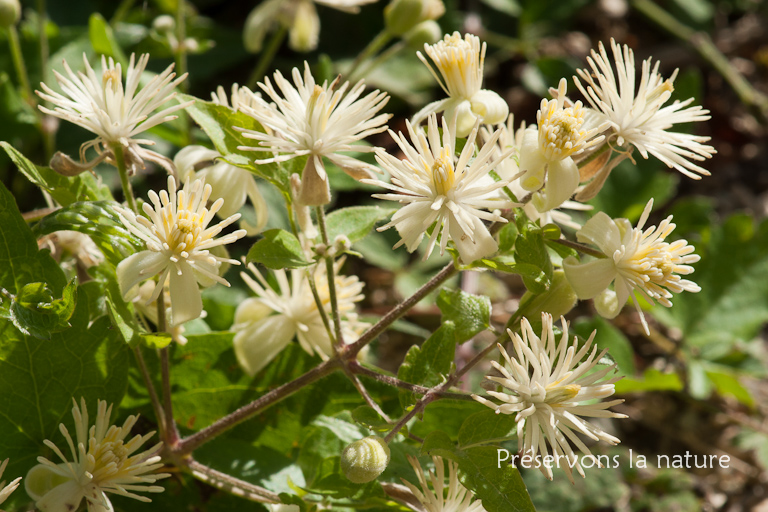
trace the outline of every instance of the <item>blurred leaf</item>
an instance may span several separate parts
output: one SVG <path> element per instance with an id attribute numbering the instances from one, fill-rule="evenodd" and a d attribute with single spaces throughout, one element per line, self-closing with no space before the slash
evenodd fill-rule
<path id="1" fill-rule="evenodd" d="M 263 127 L 253 118 L 241 112 L 235 112 L 226 106 L 204 101 L 189 95 L 181 94 L 177 96 L 180 102 L 195 101 L 186 110 L 189 114 L 208 136 L 216 149 L 223 155 L 225 161 L 235 166 L 243 168 L 271 182 L 284 192 L 289 191 L 289 181 L 290 175 L 282 167 L 274 163 L 258 164 L 252 162 L 257 159 L 270 157 L 270 152 L 251 151 L 239 150 L 238 146 L 253 147 L 258 147 L 258 141 L 246 138 L 238 128 L 259 132 L 264 132 Z"/>
<path id="2" fill-rule="evenodd" d="M 533 278 L 529 276 L 523 275 L 523 281 L 527 289 L 534 293 L 542 293 L 547 290 L 551 282 L 553 272 L 553 268 L 545 242 L 541 228 L 532 224 L 523 222 L 524 224 L 518 225 L 519 233 L 515 243 L 515 259 L 518 264 L 521 263 L 530 264 L 543 271 L 543 275 Z"/>
<path id="3" fill-rule="evenodd" d="M 679 173 L 673 170 L 667 169 L 665 165 L 651 156 L 648 161 L 636 154 L 637 165 L 633 165 L 629 160 L 620 163 L 613 171 L 596 197 L 589 202 L 594 208 L 593 212 L 603 211 L 612 218 L 623 217 L 634 223 L 638 220 L 648 200 L 654 197 L 654 207 L 658 208 L 674 196 L 679 180 Z"/>
<path id="4" fill-rule="evenodd" d="M 609 322 L 601 317 L 596 316 L 586 320 L 583 319 L 576 322 L 573 328 L 574 333 L 585 339 L 589 338 L 593 331 L 596 331 L 594 341 L 595 345 L 601 349 L 608 349 L 608 354 L 616 361 L 618 374 L 624 376 L 635 376 L 634 352 L 630 342 L 623 333 Z"/>
<path id="5" fill-rule="evenodd" d="M 679 376 L 674 373 L 663 373 L 653 368 L 645 370 L 641 379 L 631 378 L 625 378 L 615 383 L 615 394 L 621 394 L 634 392 L 655 391 L 681 391 L 683 388 L 683 384 Z"/>
<path id="6" fill-rule="evenodd" d="M 712 19 L 715 7 L 712 3 L 706 0 L 673 0 L 674 4 L 687 14 L 694 23 L 698 24 L 702 24 Z"/>
<path id="7" fill-rule="evenodd" d="M 128 61 L 114 35 L 112 28 L 100 13 L 93 13 L 89 19 L 89 35 L 91 43 L 96 53 L 111 57 L 117 62 L 121 64 L 124 70 L 127 68 Z"/>
<path id="8" fill-rule="evenodd" d="M 111 200 L 112 196 L 108 188 L 101 183 L 99 179 L 86 172 L 74 177 L 65 177 L 58 174 L 48 167 L 38 167 L 8 143 L 0 140 L 0 144 L 18 168 L 32 183 L 49 192 L 56 201 L 65 206 L 77 201 Z"/>
<path id="9" fill-rule="evenodd" d="M 248 252 L 247 259 L 249 263 L 254 262 L 262 264 L 271 269 L 293 269 L 303 267 L 311 264 L 311 262 L 306 260 L 300 243 L 294 235 L 284 230 L 277 229 L 274 229 L 263 232 L 263 238 L 254 244 Z"/>
<path id="10" fill-rule="evenodd" d="M 455 326 L 455 340 L 457 344 L 463 343 L 490 326 L 491 303 L 488 297 L 469 294 L 459 289 L 451 290 L 442 289 L 437 300 L 437 305 L 442 314 L 443 321 L 451 321 Z"/>
<path id="11" fill-rule="evenodd" d="M 457 459 L 456 450 L 456 445 L 445 432 L 438 430 L 434 430 L 425 437 L 420 451 L 421 455 L 438 456 L 455 460 Z"/>
<path id="12" fill-rule="evenodd" d="M 687 277 L 702 287 L 699 293 L 684 292 L 674 297 L 672 308 L 655 307 L 651 313 L 666 325 L 679 329 L 685 341 L 683 349 L 693 356 L 712 361 L 729 353 L 737 344 L 749 342 L 756 337 L 768 318 L 768 287 L 764 286 L 768 278 L 768 220 L 756 225 L 753 219 L 746 215 L 733 215 L 723 225 L 713 227 L 710 239 L 705 246 L 698 246 L 695 251 L 703 257 L 695 266 L 695 272 Z"/>
<path id="13" fill-rule="evenodd" d="M 346 235 L 352 243 L 363 239 L 369 234 L 377 222 L 391 215 L 397 209 L 391 208 L 384 208 L 376 206 L 356 206 L 336 210 L 329 214 L 326 220 L 329 240 L 332 244 L 336 237 L 340 235 Z"/>
<path id="14" fill-rule="evenodd" d="M 35 136 L 37 131 L 37 118 L 32 107 L 22 99 L 12 81 L 6 72 L 0 73 L 0 139 L 11 140 L 17 137 L 22 137 L 26 138 Z"/>
<path id="15" fill-rule="evenodd" d="M 729 396 L 736 399 L 743 404 L 751 408 L 755 408 L 755 401 L 748 389 L 739 381 L 739 373 L 725 366 L 708 363 L 706 366 L 706 375 L 712 383 L 716 391 L 722 396 Z"/>
<path id="16" fill-rule="evenodd" d="M 521 7 L 517 0 L 482 0 L 485 4 L 496 10 L 504 13 L 512 17 L 517 17 L 521 12 Z"/>
<path id="17" fill-rule="evenodd" d="M 144 247 L 144 243 L 124 226 L 114 208 L 118 204 L 113 201 L 89 201 L 74 203 L 57 210 L 43 218 L 34 226 L 33 233 L 38 237 L 64 230 L 75 231 L 89 236 L 111 264 L 116 267 L 122 260 Z"/>
<path id="18" fill-rule="evenodd" d="M 532 264 L 515 262 L 513 257 L 506 256 L 498 256 L 492 259 L 483 258 L 475 261 L 470 265 L 461 267 L 468 269 L 479 268 L 483 268 L 500 272 L 517 274 L 525 277 L 535 282 L 542 282 L 546 280 L 546 275 L 543 270 Z"/>
<path id="19" fill-rule="evenodd" d="M 391 429 L 391 425 L 386 422 L 374 409 L 369 406 L 359 406 L 351 412 L 353 421 L 375 432 L 387 432 Z"/>
<path id="20" fill-rule="evenodd" d="M 76 280 L 74 279 L 64 288 L 62 298 L 55 300 L 50 290 L 45 283 L 31 283 L 24 285 L 17 295 L 11 299 L 10 310 L 10 318 L 16 328 L 23 334 L 45 340 L 49 340 L 52 333 L 60 332 L 70 327 L 69 320 L 74 312 L 77 294 Z"/>

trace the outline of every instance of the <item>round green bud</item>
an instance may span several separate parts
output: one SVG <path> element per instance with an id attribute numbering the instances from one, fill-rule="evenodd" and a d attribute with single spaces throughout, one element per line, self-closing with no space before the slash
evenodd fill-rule
<path id="1" fill-rule="evenodd" d="M 18 23 L 21 15 L 21 6 L 19 0 L 0 0 L 0 28 L 8 28 Z"/>
<path id="2" fill-rule="evenodd" d="M 370 436 L 352 443 L 345 447 L 341 455 L 341 467 L 346 477 L 353 483 L 366 483 L 375 480 L 386 468 L 390 460 L 390 450 L 388 445 L 382 438 L 375 436 Z"/>
<path id="3" fill-rule="evenodd" d="M 399 36 L 404 34 L 410 30 L 421 21 L 423 0 L 393 0 L 384 8 L 385 25 L 387 29 L 392 35 Z"/>
<path id="4" fill-rule="evenodd" d="M 425 44 L 431 45 L 440 40 L 443 36 L 443 31 L 437 22 L 433 20 L 427 20 L 418 24 L 405 34 L 403 38 L 411 49 L 423 49 Z"/>

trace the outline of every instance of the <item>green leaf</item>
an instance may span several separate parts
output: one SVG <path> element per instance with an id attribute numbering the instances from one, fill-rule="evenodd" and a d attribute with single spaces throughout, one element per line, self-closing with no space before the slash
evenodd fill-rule
<path id="1" fill-rule="evenodd" d="M 755 408 L 755 401 L 750 392 L 739 380 L 738 372 L 726 366 L 713 364 L 706 364 L 706 375 L 712 383 L 715 389 L 720 395 L 734 398 L 743 404 L 751 408 Z"/>
<path id="2" fill-rule="evenodd" d="M 374 409 L 369 406 L 360 406 L 353 410 L 352 411 L 352 419 L 357 423 L 375 432 L 387 432 L 391 429 L 391 425 L 386 422 Z"/>
<path id="3" fill-rule="evenodd" d="M 108 188 L 99 179 L 86 172 L 74 177 L 65 177 L 58 174 L 49 167 L 41 167 L 34 164 L 7 142 L 0 140 L 0 144 L 17 167 L 32 183 L 49 192 L 54 199 L 63 206 L 79 201 L 113 200 L 113 198 Z"/>
<path id="4" fill-rule="evenodd" d="M 12 297 L 10 308 L 10 318 L 16 328 L 25 335 L 30 335 L 40 339 L 49 340 L 52 333 L 60 332 L 70 327 L 69 321 L 75 309 L 77 291 L 76 280 L 74 279 L 64 288 L 62 299 L 54 299 L 50 290 L 45 283 L 31 283 L 24 286 L 16 297 Z"/>
<path id="5" fill-rule="evenodd" d="M 10 294 L 17 295 L 24 285 L 34 282 L 43 282 L 47 284 L 53 296 L 61 296 L 66 282 L 64 274 L 47 250 L 39 250 L 34 236 L 23 220 L 13 197 L 7 189 L 0 182 L 0 227 L 2 235 L 0 239 L 0 287 L 6 290 Z"/>
<path id="6" fill-rule="evenodd" d="M 207 135 L 215 147 L 228 163 L 246 169 L 271 182 L 284 192 L 288 192 L 290 175 L 283 167 L 274 163 L 260 164 L 254 164 L 253 160 L 271 157 L 270 152 L 246 151 L 238 149 L 239 146 L 252 147 L 258 147 L 258 141 L 246 138 L 237 128 L 241 128 L 253 131 L 264 132 L 263 127 L 253 118 L 241 112 L 235 112 L 226 106 L 204 101 L 189 95 L 178 94 L 179 102 L 195 101 L 185 109 Z"/>
<path id="7" fill-rule="evenodd" d="M 450 371 L 454 360 L 455 348 L 455 328 L 453 322 L 445 321 L 424 343 L 421 347 L 413 346 L 408 352 L 398 371 L 398 378 L 416 384 L 431 387 L 443 382 L 444 378 Z M 404 406 L 412 402 L 413 398 L 409 392 L 401 392 L 401 402 Z"/>
<path id="8" fill-rule="evenodd" d="M 374 206 L 356 206 L 337 210 L 329 214 L 326 219 L 328 232 L 329 241 L 333 242 L 338 235 L 346 235 L 352 243 L 361 240 L 369 234 L 377 222 L 391 215 L 397 209 Z"/>
<path id="9" fill-rule="evenodd" d="M 455 444 L 451 439 L 449 435 L 442 431 L 436 430 L 431 432 L 425 437 L 421 447 L 420 455 L 438 456 L 451 459 L 452 460 L 457 460 L 456 448 Z"/>
<path id="10" fill-rule="evenodd" d="M 683 384 L 679 376 L 674 373 L 662 373 L 658 370 L 652 368 L 645 371 L 641 379 L 629 378 L 625 378 L 615 383 L 615 393 L 620 394 L 643 391 L 681 391 L 683 388 Z"/>
<path id="11" fill-rule="evenodd" d="M 263 238 L 254 244 L 248 252 L 247 259 L 249 263 L 253 262 L 261 264 L 271 269 L 293 269 L 302 267 L 312 264 L 305 259 L 303 250 L 299 241 L 294 235 L 284 230 L 278 229 L 273 229 L 263 232 Z"/>
<path id="12" fill-rule="evenodd" d="M 118 405 L 126 389 L 128 367 L 130 363 L 128 348 L 119 340 L 107 317 L 101 317 L 89 325 L 88 300 L 79 300 L 70 321 L 71 327 L 59 333 L 53 333 L 49 341 L 23 335 L 8 322 L 0 322 L 0 406 L 4 419 L 0 424 L 0 452 L 11 459 L 6 475 L 23 475 L 35 464 L 37 455 L 50 455 L 49 449 L 43 446 L 43 439 L 49 439 L 66 451 L 66 445 L 58 429 L 59 423 L 63 421 L 72 432 L 73 421 L 70 413 L 73 399 L 85 398 L 90 411 L 95 411 L 97 398 Z"/>
<path id="13" fill-rule="evenodd" d="M 617 364 L 618 375 L 627 376 L 634 376 L 635 372 L 634 357 L 634 351 L 630 342 L 622 332 L 606 320 L 598 316 L 596 316 L 588 320 L 581 320 L 576 322 L 573 329 L 575 333 L 587 340 L 593 331 L 596 331 L 594 342 L 596 346 L 602 349 L 608 348 L 608 354 L 614 359 Z"/>
<path id="14" fill-rule="evenodd" d="M 696 253 L 701 255 L 701 261 L 693 265 L 696 272 L 686 277 L 699 285 L 702 290 L 698 293 L 685 292 L 675 295 L 672 308 L 655 307 L 651 313 L 663 323 L 680 330 L 686 342 L 682 349 L 694 357 L 713 361 L 726 355 L 739 345 L 755 339 L 768 319 L 768 287 L 764 286 L 768 278 L 768 220 L 756 225 L 753 219 L 746 215 L 733 215 L 723 225 L 713 227 L 709 241 L 705 245 L 697 244 Z"/>
<path id="15" fill-rule="evenodd" d="M 462 269 L 483 268 L 500 272 L 517 274 L 537 282 L 546 280 L 546 276 L 543 270 L 534 265 L 526 263 L 516 263 L 513 258 L 507 256 L 498 256 L 492 259 L 485 258 L 474 261 L 470 266 L 462 267 Z"/>
<path id="16" fill-rule="evenodd" d="M 515 243 L 515 258 L 518 263 L 526 263 L 534 266 L 543 271 L 543 275 L 536 278 L 533 278 L 523 275 L 523 280 L 527 289 L 534 293 L 542 293 L 548 289 L 552 278 L 553 268 L 545 242 L 541 228 L 528 224 L 521 231 Z"/>
<path id="17" fill-rule="evenodd" d="M 464 449 L 483 444 L 494 444 L 512 437 L 516 435 L 516 423 L 514 414 L 498 414 L 493 410 L 486 407 L 486 410 L 478 412 L 467 417 L 462 424 L 458 436 L 458 441 L 460 448 Z"/>
<path id="18" fill-rule="evenodd" d="M 143 242 L 129 231 L 119 219 L 118 215 L 114 208 L 117 204 L 113 201 L 91 201 L 87 202 L 78 202 L 57 210 L 43 218 L 33 229 L 33 233 L 38 237 L 58 231 L 67 230 L 76 231 L 89 236 L 113 266 L 117 266 L 125 258 L 143 248 Z"/>
<path id="19" fill-rule="evenodd" d="M 455 326 L 455 339 L 457 344 L 463 343 L 490 326 L 491 303 L 488 297 L 469 294 L 459 289 L 451 291 L 442 288 L 437 299 L 437 305 L 442 314 L 443 320 L 451 321 Z"/>
<path id="20" fill-rule="evenodd" d="M 503 462 L 499 465 L 496 447 L 486 446 L 467 448 L 462 451 L 459 459 L 460 481 L 478 497 L 482 500 L 484 509 L 488 512 L 536 512 L 525 485 L 517 469 Z"/>
<path id="21" fill-rule="evenodd" d="M 97 54 L 102 54 L 108 57 L 112 57 L 123 66 L 123 70 L 127 66 L 128 61 L 114 35 L 112 28 L 100 13 L 93 13 L 89 19 L 89 36 L 92 45 Z"/>
<path id="22" fill-rule="evenodd" d="M 499 251 L 503 253 L 511 250 L 514 245 L 516 239 L 518 234 L 517 226 L 512 222 L 508 222 L 500 229 L 498 234 L 499 242 Z"/>

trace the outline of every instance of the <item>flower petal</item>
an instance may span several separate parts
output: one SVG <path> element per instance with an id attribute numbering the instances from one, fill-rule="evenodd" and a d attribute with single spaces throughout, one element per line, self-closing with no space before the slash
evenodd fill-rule
<path id="1" fill-rule="evenodd" d="M 195 274 L 192 268 L 186 262 L 180 262 L 178 265 L 181 270 L 180 274 L 173 268 L 169 273 L 169 283 L 172 314 L 174 325 L 179 325 L 185 322 L 198 318 L 203 311 L 201 294 Z"/>
<path id="2" fill-rule="evenodd" d="M 233 343 L 236 356 L 240 365 L 249 376 L 254 376 L 263 368 L 281 351 L 290 343 L 296 333 L 294 323 L 282 315 L 274 315 L 263 319 L 240 331 L 235 335 Z"/>
<path id="3" fill-rule="evenodd" d="M 620 231 L 616 224 L 608 215 L 603 212 L 599 212 L 591 218 L 584 225 L 577 233 L 577 240 L 582 243 L 591 243 L 597 246 L 604 254 L 610 258 L 619 247 L 622 239 Z"/>
<path id="4" fill-rule="evenodd" d="M 116 269 L 118 283 L 123 297 L 126 297 L 130 290 L 140 282 L 154 276 L 165 268 L 169 263 L 168 257 L 162 253 L 146 250 L 132 255 L 120 262 Z"/>
<path id="5" fill-rule="evenodd" d="M 573 256 L 566 258 L 563 262 L 563 268 L 569 283 L 580 299 L 590 299 L 606 289 L 617 276 L 616 268 L 612 259 L 608 258 L 597 259 L 584 263 L 579 263 Z"/>

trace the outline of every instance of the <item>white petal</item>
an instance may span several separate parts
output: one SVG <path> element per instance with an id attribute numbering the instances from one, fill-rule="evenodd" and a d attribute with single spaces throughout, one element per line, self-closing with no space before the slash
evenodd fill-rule
<path id="1" fill-rule="evenodd" d="M 594 303 L 596 310 L 602 317 L 611 319 L 616 317 L 625 303 L 619 303 L 616 292 L 610 290 L 606 290 L 601 294 L 595 298 Z"/>
<path id="2" fill-rule="evenodd" d="M 36 507 L 42 512 L 70 512 L 78 508 L 84 496 L 83 488 L 76 481 L 70 480 L 65 483 L 57 486 L 50 490 L 41 498 L 36 501 Z"/>
<path id="3" fill-rule="evenodd" d="M 608 215 L 603 212 L 599 212 L 590 218 L 577 233 L 577 240 L 582 243 L 591 243 L 597 246 L 607 257 L 612 257 L 614 252 L 618 249 L 621 243 L 621 234 L 616 224 Z"/>
<path id="4" fill-rule="evenodd" d="M 566 258 L 563 262 L 563 267 L 567 280 L 580 299 L 591 299 L 601 292 L 605 290 L 616 277 L 617 273 L 613 260 L 609 258 L 599 259 L 584 263 L 579 263 L 573 256 Z"/>
<path id="5" fill-rule="evenodd" d="M 202 311 L 202 302 L 201 293 L 193 270 L 185 261 L 178 264 L 182 271 L 181 276 L 177 273 L 175 268 L 172 268 L 169 274 L 169 283 L 172 314 L 174 325 L 179 325 L 188 321 L 198 318 Z"/>
<path id="6" fill-rule="evenodd" d="M 526 173 L 520 177 L 519 182 L 523 189 L 530 192 L 538 190 L 544 185 L 546 160 L 541 152 L 539 148 L 538 133 L 535 127 L 525 129 L 522 145 L 520 149 L 519 165 L 519 169 Z"/>
<path id="7" fill-rule="evenodd" d="M 477 117 L 481 117 L 484 124 L 493 125 L 505 122 L 509 114 L 509 108 L 507 104 L 499 94 L 493 91 L 483 89 L 477 92 L 471 99 L 471 109 Z"/>
<path id="8" fill-rule="evenodd" d="M 467 137 L 472 130 L 477 120 L 477 115 L 473 112 L 471 103 L 467 99 L 459 102 L 452 102 L 446 105 L 445 116 L 452 123 L 455 116 L 455 124 L 456 128 L 455 133 L 456 137 Z"/>
<path id="9" fill-rule="evenodd" d="M 248 298 L 239 304 L 235 312 L 234 319 L 234 324 L 253 323 L 261 320 L 272 313 L 272 309 L 257 298 Z"/>
<path id="10" fill-rule="evenodd" d="M 494 238 L 490 235 L 489 231 L 479 218 L 472 216 L 474 232 L 473 233 L 474 242 L 462 231 L 457 222 L 450 222 L 450 235 L 458 250 L 462 261 L 466 264 L 468 264 L 476 260 L 490 255 L 498 251 L 498 245 Z"/>
<path id="11" fill-rule="evenodd" d="M 119 263 L 116 269 L 118 283 L 124 298 L 132 288 L 138 283 L 155 275 L 164 269 L 169 263 L 168 257 L 161 253 L 147 250 L 145 250 L 130 256 Z"/>
<path id="12" fill-rule="evenodd" d="M 533 202 L 538 211 L 543 213 L 558 207 L 572 196 L 579 184 L 579 173 L 578 168 L 572 159 L 569 157 L 563 160 L 552 162 L 548 164 L 548 168 L 545 188 L 538 194 L 533 197 Z"/>
<path id="13" fill-rule="evenodd" d="M 182 182 L 195 173 L 195 165 L 205 161 L 211 161 L 216 158 L 221 156 L 217 151 L 198 145 L 191 145 L 183 148 L 176 154 L 173 160 L 179 174 L 179 178 Z"/>
<path id="14" fill-rule="evenodd" d="M 234 348 L 239 364 L 249 376 L 254 376 L 274 358 L 294 338 L 295 330 L 294 323 L 282 315 L 274 315 L 261 320 L 238 332 L 234 338 Z"/>

